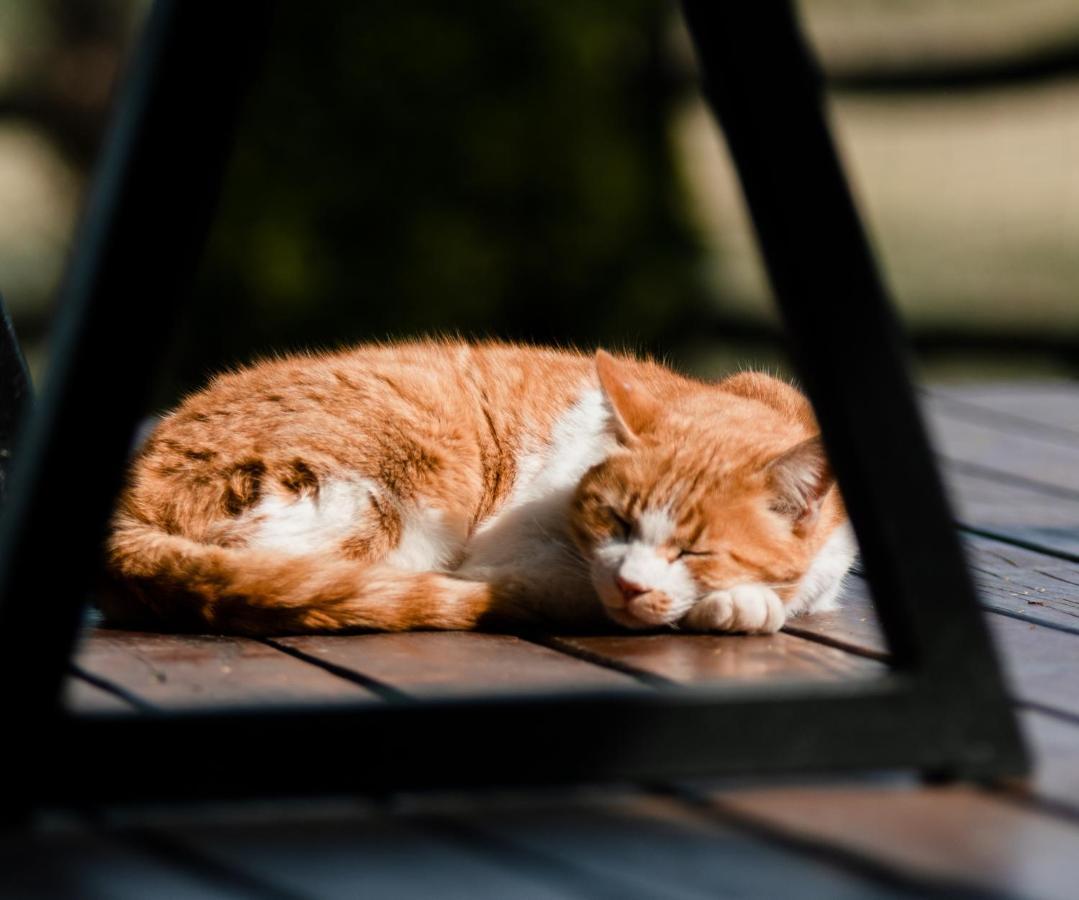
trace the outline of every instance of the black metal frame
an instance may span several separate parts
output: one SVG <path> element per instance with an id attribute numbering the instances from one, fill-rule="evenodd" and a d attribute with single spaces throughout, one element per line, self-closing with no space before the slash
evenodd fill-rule
<path id="1" fill-rule="evenodd" d="M 808 686 L 479 698 L 387 705 L 136 716 L 68 716 L 57 700 L 95 564 L 98 540 L 123 467 L 126 447 L 146 397 L 148 378 L 192 274 L 211 212 L 243 89 L 265 37 L 266 7 L 253 2 L 214 5 L 157 0 L 125 86 L 66 283 L 54 368 L 23 442 L 0 534 L 0 664 L 9 720 L 22 723 L 19 745 L 27 771 L 44 743 L 77 748 L 78 764 L 42 779 L 24 779 L 23 805 L 453 785 L 654 778 L 791 770 L 909 767 L 966 778 L 1024 774 L 1027 761 L 914 400 L 900 336 L 828 132 L 818 80 L 788 2 L 683 3 L 707 91 L 730 143 L 800 369 L 844 490 L 896 667 L 880 681 Z"/>
<path id="2" fill-rule="evenodd" d="M 0 297 L 0 500 L 6 492 L 16 441 L 32 395 L 32 384 L 28 369 L 10 317 L 2 297 Z"/>

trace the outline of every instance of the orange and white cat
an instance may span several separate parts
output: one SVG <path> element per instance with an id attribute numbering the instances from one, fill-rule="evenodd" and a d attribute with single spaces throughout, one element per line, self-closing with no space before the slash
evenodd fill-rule
<path id="1" fill-rule="evenodd" d="M 713 385 L 685 378 L 652 361 L 491 343 L 417 342 L 266 361 L 218 378 L 161 421 L 137 455 L 117 507 L 107 547 L 107 581 L 99 603 L 112 622 L 143 627 L 262 634 L 350 630 L 522 628 L 673 627 L 697 631 L 773 632 L 791 615 L 832 605 L 856 549 L 808 401 L 793 387 L 760 373 L 741 373 Z"/>

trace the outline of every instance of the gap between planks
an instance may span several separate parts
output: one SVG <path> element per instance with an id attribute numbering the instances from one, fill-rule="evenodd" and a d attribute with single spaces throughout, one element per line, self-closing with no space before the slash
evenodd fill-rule
<path id="1" fill-rule="evenodd" d="M 1049 385 L 1033 385 L 931 386 L 922 388 L 919 395 L 949 415 L 1005 431 L 1029 433 L 1047 441 L 1073 446 L 1079 441 L 1079 382 L 1061 382 Z"/>
<path id="2" fill-rule="evenodd" d="M 467 632 L 423 632 L 342 636 L 300 636 L 265 640 L 159 635 L 98 631 L 80 648 L 75 674 L 146 710 L 266 703 L 360 699 L 407 702 L 417 698 L 468 694 L 613 687 L 651 689 L 710 680 L 823 679 L 879 676 L 886 670 L 880 662 L 789 634 L 758 636 L 657 635 L 621 637 L 528 637 Z"/>
<path id="3" fill-rule="evenodd" d="M 617 638 L 595 639 L 553 638 L 537 642 L 547 648 L 631 677 L 637 681 L 656 687 L 671 683 L 691 681 L 717 673 L 706 665 L 712 657 L 723 658 L 721 638 L 716 646 L 705 651 L 702 642 L 682 643 L 656 640 L 644 639 L 635 648 Z M 310 663 L 374 696 L 394 700 L 407 700 L 409 693 L 388 681 L 356 668 L 353 659 L 335 659 L 315 642 L 290 640 L 263 643 L 295 658 L 297 662 Z M 780 656 L 789 648 L 799 647 L 791 639 L 802 638 L 841 651 L 875 660 L 883 659 L 885 653 L 879 642 L 865 641 L 866 634 L 841 635 L 834 629 L 808 629 L 796 621 L 791 626 L 785 638 L 775 639 L 777 643 L 767 648 Z M 1043 624 L 1050 623 L 1042 616 L 1014 608 L 1022 603 L 1019 591 L 1012 591 L 1012 597 L 1002 596 L 999 590 L 991 606 L 998 611 Z M 154 701 L 94 673 L 84 672 L 92 680 L 96 679 L 96 688 L 111 689 L 120 701 L 142 702 L 145 707 L 154 707 Z M 249 660 L 245 666 L 245 677 L 241 696 L 235 696 L 215 685 L 219 700 L 226 703 L 248 700 L 252 682 L 257 695 L 260 691 L 259 678 L 251 678 L 252 670 L 258 668 L 257 663 Z M 150 688 L 150 694 L 166 694 L 163 705 L 168 708 L 178 692 L 172 685 L 167 691 Z M 747 669 L 759 676 L 768 676 L 768 668 L 758 657 Z M 1071 610 L 1057 608 L 1047 611 L 1056 618 L 1055 624 L 1066 629 L 1069 624 L 1060 621 L 1061 616 L 1069 615 Z M 720 673 L 725 677 L 739 677 L 738 666 L 733 666 Z M 93 688 L 82 688 L 83 701 L 97 695 Z M 1028 605 L 1043 606 L 1048 601 L 1036 598 L 1027 600 Z M 1014 546 L 1012 537 L 994 535 L 995 539 Z M 1067 604 L 1067 598 L 1054 598 L 1050 601 L 1059 607 Z M 429 692 L 438 685 L 429 680 L 420 690 Z M 198 702 L 215 701 L 213 697 L 200 696 Z M 280 684 L 273 694 L 276 700 L 280 695 Z M 1011 603 L 1012 608 L 1005 610 L 1001 603 Z M 195 702 L 195 696 L 187 696 L 184 701 Z M 309 692 L 301 691 L 300 696 L 307 697 Z M 1055 576 L 1050 572 L 1045 579 L 1051 579 Z M 729 660 L 734 656 L 728 653 L 724 659 Z M 388 640 L 401 640 L 390 636 Z"/>
<path id="4" fill-rule="evenodd" d="M 959 515 L 960 527 L 1074 562 L 1079 560 L 1079 433 L 1044 419 L 1048 416 L 1079 422 L 1079 384 L 1054 386 L 1050 392 L 1050 410 L 1041 412 L 1042 420 L 1016 415 L 1016 408 L 1037 409 L 1038 389 L 932 389 L 922 392 L 923 407 Z M 995 409 L 991 404 L 1000 391 L 1008 402 L 1004 410 Z"/>
<path id="5" fill-rule="evenodd" d="M 957 834 L 991 824 L 994 829 L 1003 829 L 1014 843 L 1030 841 L 1056 849 L 1079 840 L 1075 827 L 1075 797 L 1079 795 L 1079 782 L 1060 783 L 1074 767 L 1079 741 L 1075 727 L 1031 712 L 1024 715 L 1042 761 L 1039 776 L 1029 797 L 965 788 L 890 791 L 809 788 L 778 795 L 773 791 L 742 791 L 711 796 L 709 800 L 736 814 L 732 824 L 754 817 L 759 827 L 781 838 L 798 838 L 808 833 L 816 834 L 817 820 L 822 814 L 830 824 L 823 840 L 823 859 L 846 855 L 854 862 L 885 871 L 907 872 L 919 884 L 951 884 L 950 880 L 968 878 L 973 868 L 989 874 L 976 876 L 975 884 L 987 889 L 990 882 L 1016 876 L 998 872 L 993 863 L 999 859 L 1000 845 L 992 840 L 969 853 L 962 865 L 953 865 L 919 840 L 912 846 L 895 846 L 894 835 L 880 843 L 868 839 L 863 832 L 872 832 L 866 817 L 886 804 L 908 830 L 916 831 L 944 818 L 949 826 L 942 834 L 952 840 Z M 1048 635 L 1071 643 L 1073 635 L 1044 625 L 1032 625 L 994 615 L 990 620 L 1015 633 L 1018 627 L 1040 647 Z M 1047 684 L 1067 683 L 1058 673 L 1029 668 L 1030 689 L 1036 692 Z M 1027 868 L 1021 867 L 1020 884 L 1034 884 L 1048 896 L 1056 896 L 1060 881 L 1046 882 L 1042 875 L 1028 882 Z M 848 598 L 847 612 L 862 625 L 855 591 Z M 793 816 L 787 808 L 793 804 L 814 811 L 804 819 Z M 1063 882 L 1070 886 L 1077 874 L 1068 867 Z M 1066 661 L 1075 654 L 1053 652 L 1051 658 Z M 844 831 L 836 822 L 849 822 L 850 831 Z M 1017 662 L 1030 661 L 1024 651 Z M 1047 731 L 1057 746 L 1048 746 Z M 869 601 L 863 591 L 862 603 Z M 1044 863 L 1044 853 L 1036 856 Z"/>
<path id="6" fill-rule="evenodd" d="M 1034 886 L 1052 897 L 1074 885 L 1075 871 L 1070 865 L 1064 866 L 1061 882 L 1060 854 L 1074 858 L 1075 829 L 1031 824 L 1030 812 L 1058 820 L 1062 826 L 1075 822 L 1079 779 L 1063 784 L 1072 772 L 1079 771 L 1079 733 L 1073 725 L 1074 713 L 1058 706 L 1069 698 L 1048 696 L 1051 702 L 1021 700 L 1035 709 L 1022 715 L 1037 750 L 1048 750 L 1041 762 L 1041 777 L 1028 798 L 970 788 L 954 788 L 899 792 L 865 790 L 840 794 L 832 787 L 819 793 L 831 807 L 839 806 L 843 825 L 837 833 L 833 820 L 824 831 L 829 853 L 850 851 L 855 859 L 867 859 L 874 865 L 893 866 L 931 878 L 958 876 L 966 880 L 974 867 L 986 873 L 981 886 L 995 890 L 1003 884 L 1025 893 Z M 1064 666 L 1062 670 L 1044 669 L 1044 661 L 1031 660 L 1030 647 L 1049 649 L 1051 644 L 1072 641 L 1074 633 L 1062 617 L 1070 614 L 1035 598 L 1032 604 L 1054 619 L 1021 620 L 1019 609 L 989 606 L 991 624 L 1005 650 L 1005 659 L 1024 663 L 1026 671 L 1012 677 L 1022 698 L 1024 677 L 1035 695 L 1053 685 L 1059 687 L 1078 682 L 1079 667 L 1066 661 L 1077 654 L 1062 652 L 1064 644 L 1049 651 L 1050 662 Z M 922 829 L 945 816 L 951 828 L 950 834 L 984 831 L 989 820 L 1011 839 L 1008 847 L 990 841 L 957 867 L 946 859 L 948 840 L 921 842 L 912 850 L 908 840 L 868 840 L 882 804 L 888 805 L 907 831 Z M 773 833 L 795 835 L 819 832 L 822 808 L 816 805 L 805 819 L 790 818 L 790 808 L 805 808 L 806 792 L 781 802 L 773 791 L 767 799 L 743 790 L 733 799 L 724 793 L 721 803 L 741 816 L 751 816 Z M 1021 582 L 1006 585 L 1000 571 L 977 572 L 980 583 L 1001 584 L 993 603 L 1022 603 L 1023 591 L 1045 587 L 1045 566 L 1035 569 L 1017 562 L 1014 566 Z M 1017 843 L 1053 851 L 1032 853 L 1033 862 L 1018 869 L 997 870 L 993 859 L 1009 858 L 1007 849 Z M 827 633 L 802 632 L 801 626 L 793 626 L 809 640 L 829 640 Z M 1000 544 L 1015 546 L 1013 536 L 987 533 Z M 1007 647 L 1008 635 L 1025 639 L 1030 646 Z M 1014 805 L 1014 813 L 1001 812 L 1000 803 Z M 858 644 L 844 640 L 844 649 L 858 651 Z M 1039 876 L 1031 867 L 1052 873 L 1052 877 Z M 862 653 L 880 653 L 879 649 L 863 646 Z M 1041 556 L 1055 556 L 1051 548 Z M 1067 592 L 1065 580 L 1060 591 Z"/>
<path id="7" fill-rule="evenodd" d="M 1062 617 L 1070 614 L 1067 610 L 1060 610 L 1054 605 L 1047 606 L 1046 601 L 1037 597 L 1038 585 L 1027 584 L 1024 588 L 1022 578 L 1027 582 L 1032 581 L 1033 575 L 1051 577 L 1044 571 L 1046 564 L 1037 569 L 1026 563 L 1033 560 L 1012 561 L 1015 571 L 1012 584 L 1006 584 L 1007 577 L 991 570 L 976 572 L 985 597 L 985 584 L 998 587 L 996 594 L 989 592 L 992 601 L 990 610 L 998 615 L 990 616 L 999 639 L 1007 642 L 1009 633 L 1018 642 L 1023 636 L 1022 628 L 1026 637 L 1033 641 L 1035 646 L 1048 647 L 1050 641 L 1069 641 L 1067 624 Z M 1029 728 L 1038 728 L 1042 735 L 1036 735 L 1035 748 L 1042 751 L 1047 741 L 1043 734 L 1056 728 L 1056 745 L 1041 762 L 1042 770 L 1050 773 L 1035 790 L 1032 802 L 1036 808 L 1053 806 L 1051 812 L 1058 814 L 1067 813 L 1072 808 L 1067 796 L 1070 791 L 1062 791 L 1060 779 L 1067 768 L 1057 764 L 1053 774 L 1052 767 L 1072 751 L 1076 744 L 1074 727 L 1067 722 L 1053 720 L 1051 715 L 1032 712 L 1023 714 Z M 1023 677 L 1027 679 L 1028 689 L 1036 695 L 1048 685 L 1068 683 L 1061 672 L 1037 672 L 1033 662 L 1025 668 L 1026 674 L 1013 674 L 1013 680 L 1022 692 Z M 1025 610 L 1031 605 L 1035 605 L 1039 613 L 1046 615 L 1056 615 L 1054 621 L 1042 618 L 1024 623 L 1014 616 L 1029 615 Z M 1028 655 L 1021 647 L 1015 647 L 1009 652 L 1006 645 L 1006 658 L 1018 659 L 1021 664 Z M 807 637 L 818 640 L 834 640 L 834 630 L 828 635 L 804 631 Z M 1028 699 L 1053 713 L 1062 713 L 1061 709 L 1044 703 L 1044 696 L 1035 701 Z M 975 570 L 983 569 L 982 560 L 978 559 L 978 547 L 976 547 L 973 561 Z M 844 645 L 846 650 L 858 650 L 858 643 L 846 639 Z M 999 544 L 1013 546 L 1011 538 L 1003 534 L 999 539 Z M 863 647 L 862 652 L 880 653 L 879 647 Z M 1000 556 L 999 549 L 989 550 L 983 545 L 981 549 L 992 555 Z M 1023 600 L 1025 589 L 1035 600 Z M 1004 625 L 1001 614 L 1013 617 Z M 1021 577 L 1020 585 L 1016 585 L 1014 579 L 1015 573 Z M 1058 660 L 1063 654 L 1055 652 L 1049 655 Z M 1050 639 L 1048 634 L 1054 630 L 1057 637 Z M 1074 679 L 1075 672 L 1064 671 L 1066 677 L 1068 673 Z M 1054 703 L 1060 704 L 1062 700 L 1056 699 Z M 1061 591 L 1067 592 L 1067 587 L 1062 587 Z M 805 625 L 798 625 L 797 628 L 803 629 Z M 1067 600 L 1066 596 L 1057 599 Z M 1010 603 L 1009 609 L 1004 606 Z"/>
<path id="8" fill-rule="evenodd" d="M 697 800 L 730 822 L 758 828 L 777 839 L 820 845 L 825 853 L 841 851 L 874 864 L 883 864 L 930 879 L 955 879 L 979 891 L 1071 898 L 1079 871 L 1079 698 L 1069 687 L 1079 682 L 1079 635 L 1049 623 L 1028 623 L 990 609 L 988 620 L 998 642 L 1027 737 L 1036 756 L 1036 771 L 1028 786 L 917 788 L 909 786 L 874 788 L 844 786 L 736 789 L 699 793 Z M 982 571 L 982 583 L 993 574 Z"/>
<path id="9" fill-rule="evenodd" d="M 445 894 L 448 884 L 462 896 L 540 898 L 597 897 L 645 897 L 784 896 L 792 883 L 799 885 L 799 896 L 822 900 L 926 896 L 924 883 L 912 879 L 912 891 L 897 892 L 865 872 L 853 872 L 843 865 L 791 853 L 700 814 L 681 801 L 644 794 L 589 790 L 404 796 L 383 807 L 344 815 L 224 824 L 193 821 L 160 825 L 167 839 L 240 872 L 246 872 L 306 896 L 354 896 L 361 885 L 372 896 L 424 896 Z"/>

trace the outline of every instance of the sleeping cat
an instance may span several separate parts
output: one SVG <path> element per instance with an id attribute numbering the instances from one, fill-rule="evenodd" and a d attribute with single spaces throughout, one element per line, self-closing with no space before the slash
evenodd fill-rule
<path id="1" fill-rule="evenodd" d="M 711 385 L 683 377 L 652 361 L 492 343 L 478 345 L 446 341 L 362 347 L 337 353 L 274 359 L 219 377 L 160 422 L 138 454 L 118 503 L 107 547 L 107 582 L 99 603 L 110 621 L 131 626 L 265 635 L 362 629 L 510 629 L 534 626 L 575 629 L 671 627 L 696 631 L 774 632 L 790 615 L 831 606 L 855 553 L 853 538 L 806 399 L 795 388 L 761 373 L 743 373 Z"/>

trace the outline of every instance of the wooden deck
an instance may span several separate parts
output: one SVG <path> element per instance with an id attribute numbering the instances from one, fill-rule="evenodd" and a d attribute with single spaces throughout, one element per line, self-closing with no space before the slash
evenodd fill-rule
<path id="1" fill-rule="evenodd" d="M 1079 383 L 935 389 L 924 394 L 989 622 L 1003 652 L 1012 692 L 1037 759 L 1037 773 L 1026 787 L 923 786 L 908 778 L 631 787 L 583 792 L 401 796 L 380 800 L 114 815 L 90 822 L 74 816 L 0 841 L 0 896 L 537 897 L 878 897 L 939 895 L 1065 897 L 1079 896 Z M 639 636 L 520 638 L 494 635 L 437 633 L 253 640 L 99 632 L 89 634 L 74 662 L 67 700 L 76 710 L 146 712 L 244 703 L 391 702 L 407 697 L 584 686 L 637 686 L 644 690 L 710 680 L 873 678 L 884 670 L 885 651 L 864 580 L 853 575 L 841 611 L 797 620 L 772 637 Z"/>

